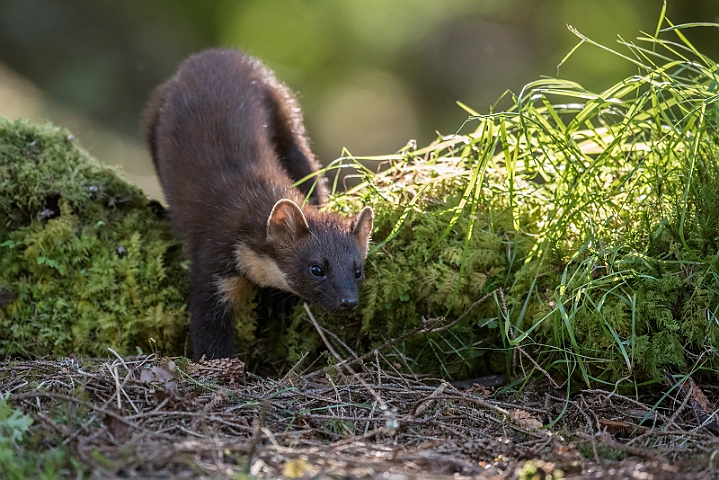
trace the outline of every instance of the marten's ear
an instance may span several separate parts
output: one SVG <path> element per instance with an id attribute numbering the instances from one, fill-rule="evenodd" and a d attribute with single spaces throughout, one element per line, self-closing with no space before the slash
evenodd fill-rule
<path id="1" fill-rule="evenodd" d="M 309 225 L 302 211 L 298 205 L 291 200 L 287 199 L 280 199 L 274 206 L 267 222 L 267 240 L 271 243 L 290 243 L 310 233 Z"/>
<path id="2" fill-rule="evenodd" d="M 357 217 L 351 234 L 354 236 L 359 245 L 361 251 L 364 259 L 367 256 L 368 246 L 370 239 L 373 226 L 373 211 L 371 207 L 364 207 Z"/>

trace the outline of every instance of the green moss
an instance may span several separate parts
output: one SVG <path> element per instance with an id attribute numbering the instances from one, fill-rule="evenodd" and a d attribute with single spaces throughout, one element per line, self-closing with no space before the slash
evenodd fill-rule
<path id="1" fill-rule="evenodd" d="M 392 157 L 379 174 L 356 161 L 360 183 L 350 191 L 333 195 L 326 208 L 353 216 L 366 204 L 375 209 L 375 225 L 361 309 L 354 318 L 332 318 L 315 311 L 318 322 L 339 338 L 327 336 L 341 355 L 362 354 L 394 338 L 407 337 L 382 353 L 395 369 L 455 379 L 505 371 L 520 376 L 534 371 L 524 355 L 514 355 L 517 344 L 555 379 L 578 378 L 567 385 L 605 386 L 640 384 L 663 378 L 663 370 L 677 374 L 696 373 L 719 381 L 719 115 L 719 98 L 716 94 L 716 64 L 701 58 L 657 66 L 648 62 L 641 71 L 596 95 L 569 81 L 543 79 L 527 86 L 507 112 L 477 117 L 474 132 L 442 138 L 421 150 L 408 147 Z M 180 354 L 185 337 L 186 264 L 165 220 L 155 217 L 142 193 L 96 163 L 63 132 L 53 127 L 1 122 L 0 137 L 0 353 L 105 355 L 108 345 L 125 354 L 147 346 L 151 337 L 165 353 Z M 334 363 L 301 304 L 288 319 L 258 324 L 254 300 L 237 312 L 241 349 L 249 358 L 282 371 L 308 353 L 307 360 Z M 405 336 L 436 317 L 445 317 L 449 328 Z M 472 304 L 489 293 L 489 300 L 470 311 Z M 634 59 L 650 55 L 631 46 Z"/>
<path id="2" fill-rule="evenodd" d="M 375 246 L 368 259 L 362 314 L 348 323 L 322 317 L 323 323 L 353 342 L 350 346 L 361 353 L 422 325 L 425 318 L 445 316 L 453 326 L 441 332 L 413 334 L 386 352 L 390 360 L 408 370 L 452 379 L 505 370 L 518 375 L 527 374 L 527 363 L 512 371 L 513 345 L 519 344 L 554 378 L 579 377 L 579 385 L 615 386 L 663 379 L 663 370 L 678 374 L 694 371 L 715 381 L 719 378 L 719 163 L 719 99 L 716 95 L 716 64 L 703 57 L 657 66 L 667 59 L 658 55 L 641 67 L 642 75 L 630 77 L 596 95 L 567 80 L 541 80 L 527 86 L 511 108 L 501 113 L 474 117 L 478 126 L 470 133 L 445 137 L 421 150 L 406 149 L 386 158 L 390 164 L 381 174 L 355 163 L 361 185 L 331 198 L 330 209 L 350 214 L 366 203 L 376 211 Z M 286 336 L 295 359 L 305 350 L 322 347 L 303 323 L 295 320 Z M 477 299 L 501 287 L 505 300 L 498 294 L 458 322 L 454 322 Z M 634 59 L 647 54 L 629 45 Z"/>
<path id="3" fill-rule="evenodd" d="M 151 349 L 150 338 L 156 340 L 156 348 L 177 354 L 184 342 L 187 320 L 185 310 L 186 294 L 186 264 L 182 259 L 181 247 L 171 234 L 168 224 L 153 212 L 147 199 L 139 189 L 120 179 L 114 170 L 101 166 L 82 149 L 67 131 L 48 125 L 37 126 L 23 121 L 9 122 L 0 118 L 0 354 L 67 355 L 74 352 L 79 355 L 106 356 L 108 346 L 123 354 L 135 353 L 137 348 Z"/>
<path id="4" fill-rule="evenodd" d="M 358 211 L 359 205 L 372 205 L 375 211 L 374 243 L 393 236 L 392 240 L 371 252 L 366 261 L 366 281 L 363 287 L 360 314 L 354 319 L 331 318 L 319 312 L 314 312 L 321 324 L 338 335 L 356 352 L 362 353 L 392 338 L 400 337 L 423 324 L 425 319 L 440 317 L 455 318 L 467 311 L 473 303 L 499 287 L 506 288 L 522 265 L 533 244 L 528 235 L 515 233 L 506 205 L 500 199 L 484 200 L 472 215 L 470 236 L 470 215 L 460 215 L 449 233 L 438 243 L 462 199 L 462 193 L 467 184 L 462 175 L 471 164 L 458 164 L 454 175 L 446 181 L 438 181 L 413 202 L 413 210 L 402 220 L 407 205 L 413 198 L 404 185 L 384 185 L 358 194 L 336 195 L 331 199 L 330 208 L 348 214 Z M 406 372 L 426 373 L 451 378 L 467 377 L 489 369 L 504 369 L 504 354 L 495 350 L 502 345 L 499 327 L 497 304 L 491 298 L 466 316 L 463 321 L 443 332 L 418 334 L 407 338 L 384 355 Z M 302 320 L 307 315 L 300 308 L 295 314 L 284 335 L 290 362 L 296 361 L 306 352 L 318 352 L 323 345 L 311 324 Z M 335 344 L 337 350 L 344 351 L 343 347 Z"/>

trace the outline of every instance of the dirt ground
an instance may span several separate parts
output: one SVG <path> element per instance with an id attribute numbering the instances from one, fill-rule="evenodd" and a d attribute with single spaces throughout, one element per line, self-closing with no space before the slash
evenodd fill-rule
<path id="1" fill-rule="evenodd" d="M 399 480 L 408 478 L 559 479 L 719 479 L 719 430 L 711 406 L 719 388 L 678 384 L 662 401 L 651 404 L 604 390 L 582 390 L 567 397 L 565 387 L 545 378 L 520 389 L 503 387 L 503 377 L 485 377 L 472 384 L 452 385 L 439 380 L 410 378 L 395 371 L 382 371 L 376 358 L 310 373 L 290 371 L 283 379 L 265 379 L 245 372 L 239 359 L 194 363 L 183 360 L 143 356 L 130 358 L 15 361 L 0 363 L 0 393 L 10 392 L 9 403 L 35 420 L 30 430 L 39 450 L 64 447 L 91 478 L 244 478 L 250 477 L 325 478 L 374 478 Z"/>

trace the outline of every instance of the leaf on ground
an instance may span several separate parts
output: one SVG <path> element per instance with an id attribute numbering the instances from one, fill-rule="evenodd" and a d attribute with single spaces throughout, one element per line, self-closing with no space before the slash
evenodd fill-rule
<path id="1" fill-rule="evenodd" d="M 129 432 L 129 427 L 127 424 L 116 417 L 111 415 L 105 415 L 102 421 L 108 431 L 115 439 L 118 443 L 122 444 L 127 440 Z M 109 405 L 106 409 L 122 417 L 122 411 L 118 409 L 115 405 Z"/>
<path id="2" fill-rule="evenodd" d="M 514 423 L 523 428 L 533 429 L 537 429 L 543 427 L 543 423 L 537 419 L 532 415 L 526 411 L 519 409 L 514 409 L 510 411 L 510 414 Z"/>
<path id="3" fill-rule="evenodd" d="M 700 388 L 692 379 L 688 379 L 689 387 L 689 391 L 691 391 L 693 399 L 705 412 L 711 412 L 713 409 L 710 401 L 709 400 Z"/>
<path id="4" fill-rule="evenodd" d="M 304 458 L 289 461 L 284 464 L 282 472 L 283 476 L 287 478 L 299 478 L 307 474 L 313 474 L 315 470 L 313 466 L 308 463 Z"/>
<path id="5" fill-rule="evenodd" d="M 174 369 L 169 371 L 169 366 L 165 364 L 157 366 L 152 366 L 148 365 L 141 369 L 140 382 L 144 383 L 165 382 L 165 383 L 175 378 L 175 374 Z"/>
<path id="6" fill-rule="evenodd" d="M 600 418 L 599 424 L 611 434 L 623 437 L 629 437 L 635 432 L 643 433 L 648 430 L 647 427 L 637 425 L 632 423 L 604 418 Z"/>

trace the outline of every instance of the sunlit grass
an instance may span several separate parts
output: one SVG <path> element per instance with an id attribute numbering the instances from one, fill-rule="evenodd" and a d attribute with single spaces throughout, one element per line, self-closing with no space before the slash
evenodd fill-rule
<path id="1" fill-rule="evenodd" d="M 662 14 L 656 31 L 632 42 L 620 40 L 621 51 L 598 45 L 575 30 L 582 48 L 602 48 L 632 63 L 638 72 L 601 92 L 590 92 L 570 80 L 542 79 L 529 84 L 517 95 L 510 93 L 514 105 L 506 111 L 481 114 L 462 104 L 471 117 L 458 134 L 445 136 L 423 149 L 410 144 L 393 156 L 355 158 L 347 153 L 326 169 L 348 168 L 359 182 L 345 192 L 335 179 L 332 208 L 350 212 L 363 202 L 375 205 L 379 225 L 369 260 L 370 294 L 389 305 L 381 315 L 379 305 L 365 308 L 365 332 L 383 322 L 392 325 L 396 305 L 418 300 L 409 324 L 421 322 L 421 314 L 454 316 L 460 296 L 466 304 L 494 290 L 495 305 L 456 330 L 433 336 L 396 354 L 410 365 L 422 355 L 434 355 L 439 371 L 450 376 L 482 371 L 479 351 L 488 347 L 505 355 L 507 368 L 520 370 L 510 358 L 515 347 L 525 348 L 540 365 L 558 378 L 580 378 L 585 385 L 653 382 L 661 377 L 661 370 L 706 372 L 715 378 L 719 368 L 717 307 L 719 303 L 719 195 L 718 139 L 719 113 L 719 71 L 716 63 L 698 52 L 682 32 L 687 28 L 717 28 L 717 24 L 672 25 Z M 412 277 L 404 290 L 390 271 L 400 252 L 412 245 L 430 214 L 439 219 L 429 248 L 423 248 L 420 261 L 430 265 L 447 263 L 448 252 L 439 253 L 449 240 L 461 235 L 453 290 L 446 285 L 444 311 L 421 295 Z M 474 248 L 473 238 L 494 235 L 501 241 L 507 257 L 497 281 L 467 283 L 466 277 L 486 274 Z M 467 333 L 492 317 L 501 327 L 479 341 Z M 506 315 L 497 286 L 506 297 Z M 525 373 L 535 369 L 525 361 Z M 464 366 L 449 368 L 451 361 Z"/>

